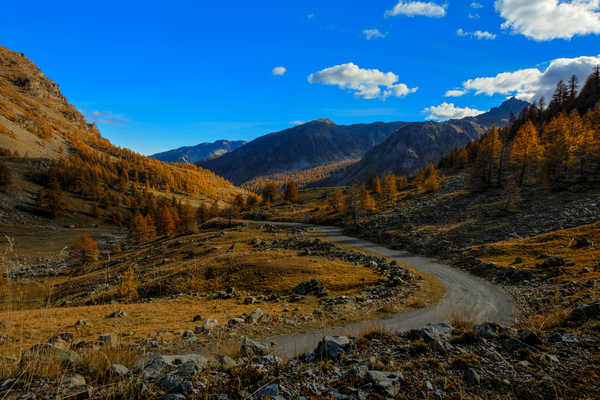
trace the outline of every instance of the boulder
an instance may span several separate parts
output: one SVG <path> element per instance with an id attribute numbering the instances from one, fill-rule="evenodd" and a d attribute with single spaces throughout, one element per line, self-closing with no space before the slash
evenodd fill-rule
<path id="1" fill-rule="evenodd" d="M 259 308 L 257 308 L 246 317 L 245 322 L 249 324 L 254 324 L 258 322 L 259 320 L 263 315 L 263 313 L 261 309 Z"/>
<path id="2" fill-rule="evenodd" d="M 470 367 L 465 370 L 464 377 L 466 381 L 472 385 L 479 385 L 481 381 L 480 375 L 472 368 L 471 369 Z"/>
<path id="3" fill-rule="evenodd" d="M 523 330 L 519 335 L 520 340 L 525 343 L 529 345 L 535 346 L 543 344 L 542 343 L 542 341 L 536 333 L 530 330 Z"/>
<path id="4" fill-rule="evenodd" d="M 265 345 L 258 342 L 252 340 L 244 336 L 241 341 L 240 349 L 242 354 L 249 357 L 266 355 L 268 351 L 268 347 Z"/>
<path id="5" fill-rule="evenodd" d="M 376 389 L 385 392 L 389 396 L 395 397 L 399 393 L 402 381 L 404 381 L 404 378 L 401 372 L 397 371 L 398 372 L 383 371 L 369 370 L 367 373 L 368 380 L 372 382 Z"/>
<path id="6" fill-rule="evenodd" d="M 111 367 L 112 374 L 118 377 L 123 377 L 129 374 L 129 369 L 126 367 L 120 364 L 112 364 Z"/>
<path id="7" fill-rule="evenodd" d="M 344 336 L 325 336 L 319 343 L 315 352 L 316 355 L 322 358 L 336 359 L 343 354 L 350 344 L 351 343 L 350 339 Z"/>
<path id="8" fill-rule="evenodd" d="M 99 340 L 103 345 L 111 347 L 115 347 L 119 345 L 120 341 L 120 339 L 118 335 L 113 333 L 107 333 L 109 334 L 104 334 L 100 336 L 99 335 Z"/>

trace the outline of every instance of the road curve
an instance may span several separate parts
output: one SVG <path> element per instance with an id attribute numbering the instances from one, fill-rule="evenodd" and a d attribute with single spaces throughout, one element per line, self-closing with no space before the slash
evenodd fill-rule
<path id="1" fill-rule="evenodd" d="M 354 336 L 370 327 L 380 327 L 392 332 L 399 332 L 424 326 L 429 323 L 437 323 L 447 321 L 451 315 L 461 315 L 470 317 L 477 321 L 491 321 L 501 323 L 509 323 L 513 321 L 514 307 L 512 300 L 506 293 L 496 286 L 480 278 L 439 263 L 429 258 L 413 255 L 409 253 L 390 249 L 366 240 L 345 236 L 341 228 L 287 223 L 272 223 L 278 225 L 286 225 L 307 226 L 321 230 L 324 236 L 336 242 L 372 252 L 412 266 L 417 269 L 434 276 L 442 283 L 445 289 L 445 294 L 437 304 L 424 308 L 397 314 L 388 319 L 360 321 L 340 327 L 327 327 L 317 331 L 289 335 L 275 336 L 264 340 L 274 344 L 275 352 L 286 357 L 292 357 L 313 350 L 324 335 L 341 335 Z"/>

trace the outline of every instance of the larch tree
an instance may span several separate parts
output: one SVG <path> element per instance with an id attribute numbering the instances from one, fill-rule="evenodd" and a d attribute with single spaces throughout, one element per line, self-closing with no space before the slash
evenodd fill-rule
<path id="1" fill-rule="evenodd" d="M 288 203 L 294 203 L 298 201 L 298 192 L 297 185 L 295 180 L 291 180 L 287 182 L 284 193 L 284 200 Z"/>
<path id="2" fill-rule="evenodd" d="M 119 288 L 119 294 L 121 298 L 128 300 L 132 300 L 138 298 L 138 289 L 139 285 L 136 280 L 134 268 L 129 267 L 122 276 L 121 281 Z"/>
<path id="3" fill-rule="evenodd" d="M 518 187 L 522 187 L 528 180 L 536 178 L 540 161 L 541 151 L 537 130 L 531 121 L 527 121 L 518 131 L 513 141 L 511 148 L 509 164 Z"/>
<path id="4" fill-rule="evenodd" d="M 81 265 L 85 265 L 95 261 L 98 259 L 99 253 L 98 247 L 96 243 L 88 233 L 83 235 L 79 236 L 73 244 L 69 249 L 69 254 L 74 263 Z"/>
<path id="5" fill-rule="evenodd" d="M 386 205 L 392 205 L 392 206 L 396 203 L 396 199 L 398 195 L 398 188 L 397 179 L 395 175 L 391 173 L 387 173 L 384 177 L 383 182 L 382 194 L 381 195 L 382 203 Z"/>
<path id="6" fill-rule="evenodd" d="M 176 225 L 174 219 L 170 210 L 167 205 L 163 205 L 160 210 L 156 222 L 156 229 L 158 234 L 164 236 L 171 236 L 175 231 Z"/>

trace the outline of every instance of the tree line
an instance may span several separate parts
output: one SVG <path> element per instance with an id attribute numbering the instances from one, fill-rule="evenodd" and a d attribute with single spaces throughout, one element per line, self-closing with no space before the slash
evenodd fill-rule
<path id="1" fill-rule="evenodd" d="M 567 190 L 576 186 L 582 190 L 600 184 L 600 68 L 596 68 L 579 92 L 577 77 L 572 77 L 567 84 L 562 81 L 558 83 L 551 102 L 546 106 L 544 98 L 523 110 L 518 118 L 512 117 L 512 123 L 503 128 L 494 127 L 479 139 L 460 149 L 455 149 L 440 161 L 439 167 L 447 169 L 469 169 L 469 187 L 474 191 L 482 191 L 499 188 L 517 190 L 533 187 L 541 187 L 553 190 Z"/>

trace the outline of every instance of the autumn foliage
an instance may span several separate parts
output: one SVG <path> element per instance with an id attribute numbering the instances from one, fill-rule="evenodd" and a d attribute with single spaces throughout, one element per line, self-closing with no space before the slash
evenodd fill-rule
<path id="1" fill-rule="evenodd" d="M 121 283 L 118 289 L 121 298 L 131 300 L 138 298 L 138 289 L 139 285 L 135 277 L 135 273 L 132 267 L 129 267 L 127 271 L 123 274 L 121 279 Z"/>
<path id="2" fill-rule="evenodd" d="M 69 249 L 69 254 L 74 263 L 81 265 L 84 265 L 96 261 L 98 258 L 99 253 L 97 245 L 88 233 L 78 237 L 74 243 Z"/>
<path id="3" fill-rule="evenodd" d="M 494 128 L 478 140 L 470 143 L 464 148 L 454 150 L 439 163 L 441 168 L 470 169 L 470 188 L 475 191 L 497 188 L 514 192 L 527 188 L 548 188 L 552 190 L 570 190 L 577 187 L 579 191 L 600 184 L 600 70 L 596 69 L 588 79 L 581 91 L 578 91 L 576 78 L 572 78 L 568 84 L 559 82 L 552 100 L 546 107 L 543 99 L 523 110 L 520 116 L 514 119 L 512 124 L 502 129 Z"/>

